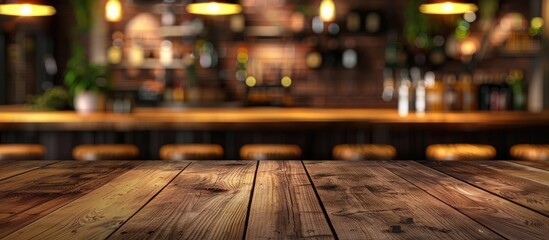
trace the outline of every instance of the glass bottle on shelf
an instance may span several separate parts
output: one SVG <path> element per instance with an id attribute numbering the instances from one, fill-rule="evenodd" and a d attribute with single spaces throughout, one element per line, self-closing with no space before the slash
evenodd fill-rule
<path id="1" fill-rule="evenodd" d="M 398 88 L 398 114 L 403 117 L 408 115 L 410 110 L 410 100 L 409 102 L 410 94 L 410 90 L 411 82 L 408 75 L 409 74 L 407 69 L 401 69 L 399 73 L 399 78 L 400 80 Z"/>
<path id="2" fill-rule="evenodd" d="M 476 110 L 476 99 L 475 95 L 476 90 L 474 85 L 470 74 L 462 74 L 459 81 L 456 85 L 457 92 L 459 93 L 458 98 L 458 102 L 459 108 L 463 111 L 468 112 Z"/>
<path id="3" fill-rule="evenodd" d="M 525 106 L 526 106 L 525 102 L 526 98 L 524 90 L 524 85 L 523 77 L 524 75 L 522 71 L 523 70 L 515 69 L 510 72 L 509 78 L 509 82 L 508 83 L 510 86 L 512 98 L 512 109 L 515 110 L 525 110 Z"/>
<path id="4" fill-rule="evenodd" d="M 435 78 L 435 74 L 432 72 L 428 72 L 425 74 L 426 96 L 426 107 L 427 111 L 431 112 L 432 111 L 442 111 L 444 108 L 443 102 L 444 94 L 444 90 L 442 86 Z"/>
<path id="5" fill-rule="evenodd" d="M 454 74 L 448 74 L 446 75 L 445 75 L 443 80 L 444 96 L 443 100 L 444 104 L 444 111 L 454 111 L 458 110 L 457 103 L 457 97 L 458 93 L 455 91 L 456 77 Z"/>

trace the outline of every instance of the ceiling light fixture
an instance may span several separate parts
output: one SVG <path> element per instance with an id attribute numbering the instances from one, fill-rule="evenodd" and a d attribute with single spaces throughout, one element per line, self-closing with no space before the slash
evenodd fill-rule
<path id="1" fill-rule="evenodd" d="M 189 4 L 187 5 L 186 9 L 189 13 L 201 15 L 228 15 L 237 14 L 242 11 L 242 7 L 238 4 L 237 0 L 219 0 L 215 1 L 203 0 L 194 0 Z"/>
<path id="2" fill-rule="evenodd" d="M 49 16 L 53 15 L 57 12 L 54 7 L 48 5 L 40 4 L 40 1 L 32 0 L 7 0 L 0 4 L 0 15 L 22 16 L 26 17 L 43 16 Z"/>
<path id="3" fill-rule="evenodd" d="M 120 1 L 121 0 L 108 0 L 105 6 L 105 16 L 108 22 L 117 22 L 121 20 L 122 16 L 122 7 Z"/>
<path id="4" fill-rule="evenodd" d="M 434 0 L 427 0 L 426 2 L 420 5 L 419 10 L 421 13 L 428 14 L 462 14 L 468 12 L 473 12 L 478 10 L 478 6 L 471 1 L 466 1 Z"/>
<path id="5" fill-rule="evenodd" d="M 321 5 L 320 3 L 319 15 L 321 19 L 325 22 L 330 22 L 334 20 L 336 11 L 334 2 L 331 0 L 322 0 Z"/>

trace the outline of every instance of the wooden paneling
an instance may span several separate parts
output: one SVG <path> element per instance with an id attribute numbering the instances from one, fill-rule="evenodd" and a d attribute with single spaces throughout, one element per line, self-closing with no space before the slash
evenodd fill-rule
<path id="1" fill-rule="evenodd" d="M 475 187 L 415 162 L 384 162 L 379 164 L 443 202 L 487 227 L 508 239 L 545 239 L 549 230 L 549 225 L 548 218 L 538 213 L 531 210 L 515 204 L 505 199 L 495 197 L 491 194 Z M 529 169 L 520 168 L 514 169 L 512 165 L 508 165 L 504 162 L 496 163 L 492 164 L 485 164 L 493 166 L 494 169 L 508 169 L 513 173 L 528 174 Z M 547 181 L 549 178 L 549 173 L 545 171 L 544 176 Z"/>
<path id="2" fill-rule="evenodd" d="M 307 238 L 322 239 L 334 239 L 330 228 L 302 164 L 298 161 L 268 161 L 264 162 L 260 162 L 256 180 L 247 230 L 246 239 L 303 239 Z"/>
<path id="3" fill-rule="evenodd" d="M 397 176 L 374 162 L 317 162 L 307 161 L 305 165 L 324 205 L 338 237 L 342 239 L 401 239 L 410 238 L 433 239 L 500 239 L 498 235 L 466 217 L 454 209 Z M 391 226 L 396 225 L 402 227 L 402 232 L 397 233 L 390 231 Z M 400 223 L 402 219 L 413 218 L 413 224 Z"/>
<path id="4" fill-rule="evenodd" d="M 244 233 L 246 216 L 256 168 L 256 161 L 242 162 L 233 161 L 227 162 L 205 161 L 193 163 L 186 169 L 153 200 L 111 236 L 111 239 L 141 239 L 145 238 L 160 239 L 186 238 L 191 239 L 242 239 Z"/>

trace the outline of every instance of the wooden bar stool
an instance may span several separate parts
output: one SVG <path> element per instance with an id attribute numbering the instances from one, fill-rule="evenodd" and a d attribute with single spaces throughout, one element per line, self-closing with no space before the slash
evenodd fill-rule
<path id="1" fill-rule="evenodd" d="M 496 152 L 495 148 L 489 145 L 475 144 L 435 144 L 433 145 L 429 145 L 426 150 L 426 155 L 428 159 L 435 160 L 443 161 L 462 160 L 487 160 L 492 159 L 496 156 Z"/>
<path id="2" fill-rule="evenodd" d="M 163 160 L 217 160 L 222 158 L 224 153 L 223 149 L 220 145 L 214 144 L 169 144 L 161 147 L 160 152 L 160 158 Z"/>
<path id="3" fill-rule="evenodd" d="M 543 144 L 545 145 L 537 144 L 519 144 L 511 147 L 510 151 L 510 155 L 514 158 L 520 160 L 530 160 L 549 161 L 549 144 Z"/>
<path id="4" fill-rule="evenodd" d="M 74 159 L 82 161 L 112 160 L 127 160 L 136 159 L 139 155 L 139 151 L 137 147 L 133 145 L 129 144 L 85 144 L 74 147 L 72 154 Z"/>
<path id="5" fill-rule="evenodd" d="M 302 151 L 300 147 L 296 145 L 284 144 L 249 144 L 241 147 L 240 151 L 240 155 L 243 160 L 298 160 L 301 156 Z"/>
<path id="6" fill-rule="evenodd" d="M 393 146 L 384 144 L 338 144 L 333 149 L 333 158 L 339 160 L 390 160 L 395 158 L 396 154 L 396 150 Z"/>
<path id="7" fill-rule="evenodd" d="M 45 149 L 43 145 L 37 144 L 0 144 L 0 160 L 38 160 L 43 159 L 45 154 Z"/>

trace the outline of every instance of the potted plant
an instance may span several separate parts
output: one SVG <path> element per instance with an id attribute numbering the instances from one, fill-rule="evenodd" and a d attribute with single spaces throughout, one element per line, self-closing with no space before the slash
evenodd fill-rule
<path id="1" fill-rule="evenodd" d="M 64 82 L 74 100 L 74 107 L 77 112 L 86 113 L 101 111 L 105 109 L 106 96 L 109 86 L 108 65 L 97 64 L 90 62 L 89 58 L 86 52 L 91 23 L 93 17 L 91 13 L 94 0 L 73 0 L 71 1 L 76 17 L 76 24 L 73 30 L 73 34 L 71 46 L 72 54 L 71 58 L 67 62 Z"/>
<path id="2" fill-rule="evenodd" d="M 73 57 L 68 62 L 64 80 L 67 87 L 74 99 L 74 106 L 75 110 L 82 113 L 86 113 L 104 111 L 106 99 L 106 93 L 109 88 L 108 66 L 90 63 L 86 58 L 83 49 L 74 48 L 73 51 Z"/>

